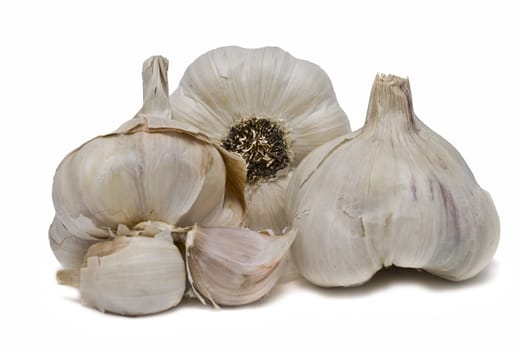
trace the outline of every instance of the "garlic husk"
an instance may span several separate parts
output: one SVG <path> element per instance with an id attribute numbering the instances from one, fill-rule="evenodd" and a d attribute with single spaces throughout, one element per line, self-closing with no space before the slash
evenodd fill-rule
<path id="1" fill-rule="evenodd" d="M 292 250 L 297 267 L 306 279 L 320 286 L 349 286 L 363 283 L 382 267 L 392 265 L 422 269 L 447 279 L 457 281 L 471 278 L 484 269 L 495 253 L 499 239 L 499 219 L 490 195 L 479 187 L 466 163 L 455 148 L 421 122 L 413 112 L 409 81 L 398 77 L 378 75 L 373 86 L 365 126 L 352 134 L 336 139 L 312 152 L 298 167 L 288 189 L 287 215 L 298 234 Z"/>
<path id="2" fill-rule="evenodd" d="M 57 259 L 64 268 L 70 269 L 79 268 L 81 265 L 85 254 L 90 246 L 98 242 L 98 240 L 90 239 L 81 239 L 71 234 L 59 219 L 55 217 L 49 229 L 49 240 L 52 251 Z"/>
<path id="3" fill-rule="evenodd" d="M 178 120 L 203 132 L 214 142 L 233 152 L 238 152 L 247 162 L 247 179 L 245 195 L 249 212 L 249 228 L 257 230 L 270 229 L 280 234 L 288 224 L 285 213 L 285 193 L 292 171 L 309 152 L 320 145 L 350 131 L 349 120 L 338 103 L 329 77 L 321 68 L 310 62 L 298 59 L 278 47 L 267 47 L 252 49 L 237 47 L 221 47 L 203 54 L 188 67 L 176 91 L 171 95 L 170 100 Z M 247 135 L 253 136 L 247 140 L 242 136 L 235 139 L 234 135 L 241 124 Z M 245 126 L 249 121 L 258 126 L 262 122 L 269 122 L 272 128 Z M 253 154 L 262 156 L 251 158 Z M 268 129 L 279 132 L 270 133 Z"/>
<path id="4" fill-rule="evenodd" d="M 246 229 L 218 227 L 201 227 L 196 225 L 187 233 L 186 242 L 186 262 L 189 282 L 195 295 L 204 303 L 206 299 L 216 307 L 220 305 L 241 305 L 251 303 L 265 296 L 275 285 L 285 271 L 286 261 L 290 247 L 295 237 L 295 231 L 291 230 L 282 235 L 275 235 L 270 231 L 263 231 L 259 232 Z"/>
<path id="5" fill-rule="evenodd" d="M 101 311 L 134 316 L 155 313 L 166 310 L 178 304 L 184 295 L 186 284 L 185 264 L 178 249 L 173 243 L 170 232 L 166 231 L 158 234 L 153 237 L 135 236 L 131 237 L 117 236 L 114 240 L 97 243 L 89 248 L 85 256 L 83 265 L 79 271 L 64 270 L 58 273 L 59 282 L 65 284 L 79 284 L 80 294 L 82 302 Z"/>

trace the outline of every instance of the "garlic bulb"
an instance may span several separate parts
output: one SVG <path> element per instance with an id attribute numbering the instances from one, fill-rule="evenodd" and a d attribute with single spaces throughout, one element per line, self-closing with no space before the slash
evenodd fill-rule
<path id="1" fill-rule="evenodd" d="M 244 161 L 214 145 L 204 136 L 172 120 L 168 99 L 167 72 L 167 60 L 161 57 L 153 57 L 144 63 L 143 71 L 144 85 L 144 105 L 137 115 L 113 133 L 93 139 L 67 155 L 56 171 L 53 186 L 53 201 L 57 213 L 49 232 L 51 247 L 58 259 L 68 270 L 58 273 L 63 284 L 76 284 L 71 276 L 81 275 L 80 288 L 81 297 L 88 304 L 111 312 L 134 315 L 158 312 L 178 302 L 185 287 L 185 269 L 180 275 L 178 262 L 183 260 L 173 242 L 150 240 L 140 236 L 153 236 L 163 231 L 171 233 L 172 228 L 190 226 L 197 222 L 204 225 L 237 226 L 243 224 L 245 203 L 243 195 Z M 161 288 L 152 282 L 159 283 L 168 275 L 174 279 Z M 99 250 L 115 250 L 102 259 Z M 138 280 L 152 284 L 147 288 L 139 288 Z M 153 259 L 146 263 L 140 259 L 156 255 L 158 260 Z M 136 267 L 139 261 L 141 268 L 135 275 L 129 272 Z M 130 247 L 120 250 L 122 241 Z M 98 258 L 84 259 L 84 254 Z"/>
<path id="2" fill-rule="evenodd" d="M 188 67 L 177 90 L 170 96 L 172 106 L 177 115 L 177 119 L 195 127 L 228 150 L 240 154 L 247 163 L 247 173 L 246 198 L 249 210 L 249 226 L 256 230 L 269 228 L 279 233 L 287 226 L 284 210 L 285 191 L 291 174 L 296 165 L 314 148 L 336 137 L 347 133 L 350 129 L 348 119 L 338 104 L 329 78 L 321 68 L 309 62 L 297 59 L 279 48 L 269 47 L 254 49 L 246 49 L 238 47 L 223 47 L 211 51 L 201 56 Z"/>
<path id="3" fill-rule="evenodd" d="M 495 253 L 499 238 L 499 221 L 496 210 L 489 194 L 480 188 L 462 157 L 455 148 L 421 122 L 413 112 L 409 81 L 393 76 L 378 75 L 373 86 L 365 126 L 352 134 L 336 139 L 312 152 L 296 170 L 288 190 L 288 217 L 298 234 L 292 250 L 296 265 L 306 279 L 320 286 L 345 286 L 362 284 L 380 269 L 391 265 L 421 269 L 450 280 L 464 280 L 478 274 L 489 262 Z"/>
<path id="4" fill-rule="evenodd" d="M 167 59 L 153 56 L 143 64 L 144 104 L 136 117 L 121 126 L 116 132 L 91 140 L 69 154 L 59 166 L 54 177 L 53 194 L 56 215 L 49 231 L 51 247 L 58 259 L 66 269 L 58 272 L 59 283 L 79 287 L 82 302 L 103 311 L 126 315 L 143 315 L 165 310 L 178 304 L 184 293 L 186 285 L 186 270 L 195 295 L 204 301 L 197 289 L 214 304 L 239 305 L 255 301 L 269 292 L 280 277 L 294 234 L 267 238 L 267 233 L 238 228 L 244 224 L 245 206 L 244 191 L 245 161 L 214 144 L 198 131 L 173 120 L 167 94 Z M 216 271 L 216 275 L 210 276 L 208 271 Z M 202 224 L 205 228 L 196 227 L 195 223 Z M 186 253 L 188 261 L 182 259 Z"/>
<path id="5" fill-rule="evenodd" d="M 174 245 L 170 232 L 166 231 L 152 237 L 138 236 L 134 237 L 118 236 L 113 240 L 94 244 L 88 250 L 78 276 L 77 270 L 63 270 L 59 272 L 58 277 L 59 282 L 65 284 L 79 284 L 82 302 L 100 310 L 125 315 L 140 315 L 154 313 L 168 309 L 178 304 L 184 294 L 186 284 L 185 265 L 178 248 Z"/>
<path id="6" fill-rule="evenodd" d="M 247 229 L 242 229 L 211 227 L 206 228 L 195 226 L 188 233 L 186 239 L 186 257 L 189 280 L 194 293 L 204 303 L 206 297 L 214 306 L 221 305 L 241 305 L 253 302 L 264 296 L 272 289 L 284 272 L 286 262 L 285 258 L 295 237 L 295 231 L 288 232 L 283 235 L 275 235 L 270 231 L 255 232 Z"/>
<path id="7" fill-rule="evenodd" d="M 216 147 L 199 134 L 183 128 L 171 119 L 169 107 L 160 108 L 162 99 L 167 104 L 167 86 L 166 79 L 167 61 L 159 57 L 154 57 L 144 63 L 144 75 L 150 74 L 158 79 L 148 82 L 144 78 L 145 104 L 137 116 L 123 125 L 114 133 L 95 138 L 69 154 L 62 162 L 56 172 L 53 185 L 53 198 L 57 218 L 73 236 L 87 240 L 108 239 L 120 224 L 132 227 L 143 220 L 161 221 L 174 226 L 189 226 L 196 222 L 206 225 L 237 226 L 243 222 L 243 190 L 244 164 L 242 160 Z"/>

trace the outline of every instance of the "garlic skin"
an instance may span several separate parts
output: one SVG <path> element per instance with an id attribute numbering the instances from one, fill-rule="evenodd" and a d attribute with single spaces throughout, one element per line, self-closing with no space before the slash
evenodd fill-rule
<path id="1" fill-rule="evenodd" d="M 216 308 L 220 305 L 241 305 L 251 303 L 265 296 L 274 286 L 285 271 L 286 261 L 290 247 L 297 233 L 292 230 L 282 235 L 275 235 L 270 231 L 255 232 L 247 229 L 215 227 L 202 227 L 195 225 L 188 233 L 186 239 L 186 261 L 189 282 L 195 295 L 205 304 L 205 299 L 209 300 Z"/>
<path id="2" fill-rule="evenodd" d="M 274 47 L 247 49 L 236 47 L 223 47 L 208 52 L 197 59 L 188 67 L 176 91 L 171 95 L 170 100 L 178 120 L 194 127 L 209 136 L 211 140 L 230 151 L 240 153 L 247 164 L 247 181 L 245 192 L 249 214 L 249 228 L 259 230 L 270 228 L 280 234 L 288 224 L 285 215 L 285 192 L 293 170 L 310 151 L 322 144 L 350 131 L 348 118 L 338 104 L 330 79 L 320 67 L 307 61 L 297 59 L 281 49 Z"/>
<path id="3" fill-rule="evenodd" d="M 455 148 L 421 122 L 413 112 L 409 81 L 398 77 L 378 75 L 372 89 L 366 121 L 363 128 L 346 136 L 338 138 L 312 152 L 296 170 L 288 189 L 288 219 L 299 233 L 291 250 L 298 269 L 308 281 L 321 286 L 349 286 L 364 283 L 383 267 L 396 266 L 422 269 L 449 280 L 458 281 L 473 277 L 486 267 L 495 253 L 499 239 L 499 219 L 490 195 L 479 187 L 466 163 Z"/>
<path id="4" fill-rule="evenodd" d="M 91 239 L 81 239 L 71 234 L 59 219 L 55 217 L 49 229 L 49 239 L 51 248 L 57 259 L 64 268 L 69 269 L 79 268 L 83 262 L 83 258 L 89 247 L 97 242 L 97 240 Z"/>
<path id="5" fill-rule="evenodd" d="M 124 315 L 142 315 L 154 313 L 166 310 L 178 304 L 183 296 L 186 285 L 185 265 L 179 250 L 173 243 L 170 232 L 166 231 L 153 237 L 136 236 L 134 237 L 118 236 L 113 240 L 94 244 L 88 250 L 85 256 L 83 265 L 80 270 L 78 281 L 82 303 L 96 308 L 103 312 L 109 312 Z M 59 282 L 70 285 L 72 270 L 64 270 L 58 274 Z"/>

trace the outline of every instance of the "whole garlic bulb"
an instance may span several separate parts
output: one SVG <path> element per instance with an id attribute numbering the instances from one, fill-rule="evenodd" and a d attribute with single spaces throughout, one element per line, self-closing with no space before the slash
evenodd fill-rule
<path id="1" fill-rule="evenodd" d="M 182 121 L 204 132 L 212 140 L 232 152 L 240 154 L 247 163 L 247 180 L 245 192 L 247 202 L 250 228 L 256 230 L 271 229 L 280 234 L 287 225 L 285 213 L 285 193 L 292 171 L 309 152 L 320 145 L 350 131 L 349 121 L 338 103 L 330 80 L 326 73 L 315 64 L 295 58 L 278 47 L 250 49 L 235 47 L 222 47 L 208 52 L 196 59 L 187 69 L 177 89 L 170 97 L 173 109 Z"/>
<path id="2" fill-rule="evenodd" d="M 408 80 L 393 76 L 378 75 L 373 85 L 365 124 L 363 128 L 347 136 L 336 139 L 312 152 L 296 170 L 288 190 L 288 217 L 298 234 L 292 250 L 296 265 L 306 279 L 320 286 L 347 286 L 360 284 L 371 278 L 376 271 L 391 265 L 421 269 L 450 280 L 464 280 L 478 274 L 489 262 L 495 253 L 499 238 L 499 219 L 490 195 L 480 188 L 462 157 L 455 148 L 421 122 L 413 112 L 410 88 Z"/>

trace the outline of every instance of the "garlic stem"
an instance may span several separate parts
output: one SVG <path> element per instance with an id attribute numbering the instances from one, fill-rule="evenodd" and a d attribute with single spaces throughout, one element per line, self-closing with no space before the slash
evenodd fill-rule
<path id="1" fill-rule="evenodd" d="M 169 105 L 169 93 L 167 72 L 169 63 L 167 59 L 161 56 L 152 56 L 143 63 L 142 71 L 143 87 L 143 97 L 144 103 L 142 109 L 137 113 L 147 114 L 159 118 L 171 119 L 171 113 Z"/>
<path id="2" fill-rule="evenodd" d="M 385 127 L 389 128 L 393 126 L 410 129 L 416 128 L 416 117 L 413 110 L 409 80 L 392 75 L 377 74 L 372 89 L 367 112 L 365 124 L 366 128 L 371 125 L 375 127 Z"/>
<path id="3" fill-rule="evenodd" d="M 72 287 L 79 288 L 80 286 L 80 270 L 78 269 L 62 269 L 64 270 L 59 270 L 56 275 L 57 281 L 59 284 L 63 285 L 67 285 Z"/>

